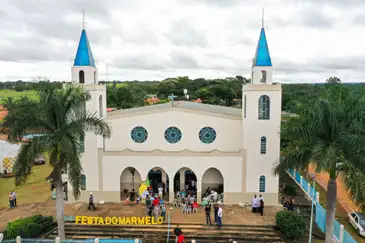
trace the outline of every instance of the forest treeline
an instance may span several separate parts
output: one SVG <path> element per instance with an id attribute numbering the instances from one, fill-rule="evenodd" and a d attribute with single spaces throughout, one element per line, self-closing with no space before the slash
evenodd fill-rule
<path id="1" fill-rule="evenodd" d="M 222 79 L 206 79 L 202 78 L 194 79 L 185 76 L 183 77 L 169 78 L 162 81 L 134 81 L 122 82 L 118 81 L 110 82 L 101 81 L 98 83 L 107 84 L 107 99 L 108 107 L 123 109 L 147 105 L 146 100 L 150 97 L 157 97 L 160 103 L 167 102 L 170 95 L 174 94 L 176 100 L 186 100 L 187 96 L 183 93 L 186 89 L 189 100 L 195 100 L 200 99 L 204 103 L 226 106 L 231 106 L 240 107 L 242 98 L 242 85 L 251 81 L 241 76 L 229 77 Z M 328 86 L 345 86 L 347 90 L 353 90 L 358 88 L 364 84 L 342 84 L 340 79 L 336 77 L 330 77 L 325 83 L 305 84 L 282 84 L 283 89 L 282 110 L 294 112 L 301 105 L 313 103 L 317 98 L 328 94 L 326 91 Z M 57 88 L 62 88 L 63 82 L 49 82 L 49 80 L 43 79 L 32 82 L 24 82 L 20 81 L 14 82 L 4 82 L 0 83 L 0 89 L 13 89 L 19 92 L 26 90 L 41 90 L 44 85 L 51 85 Z"/>

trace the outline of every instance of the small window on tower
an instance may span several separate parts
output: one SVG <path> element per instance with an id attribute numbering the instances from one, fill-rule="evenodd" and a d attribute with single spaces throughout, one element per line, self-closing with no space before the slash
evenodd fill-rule
<path id="1" fill-rule="evenodd" d="M 83 70 L 80 70 L 79 73 L 79 83 L 85 83 L 85 75 Z"/>
<path id="2" fill-rule="evenodd" d="M 264 70 L 261 71 L 261 76 L 260 83 L 266 83 L 267 72 Z"/>

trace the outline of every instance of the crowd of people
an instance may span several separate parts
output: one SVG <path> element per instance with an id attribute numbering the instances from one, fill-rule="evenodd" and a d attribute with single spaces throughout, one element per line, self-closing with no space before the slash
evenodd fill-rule
<path id="1" fill-rule="evenodd" d="M 252 212 L 254 213 L 258 213 L 262 216 L 264 212 L 264 200 L 261 194 L 260 194 L 258 198 L 257 195 L 254 195 L 253 199 L 252 197 Z"/>
<path id="2" fill-rule="evenodd" d="M 294 211 L 294 197 L 290 197 L 289 200 L 285 199 L 285 197 L 282 197 L 281 202 L 281 203 L 285 209 L 289 210 L 290 211 Z"/>

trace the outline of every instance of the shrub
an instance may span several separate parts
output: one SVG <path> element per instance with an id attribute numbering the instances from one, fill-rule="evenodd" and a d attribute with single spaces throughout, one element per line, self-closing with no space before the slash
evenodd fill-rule
<path id="1" fill-rule="evenodd" d="M 276 222 L 277 226 L 278 226 L 283 238 L 286 240 L 291 240 L 295 241 L 300 239 L 305 235 L 306 229 L 306 225 L 305 220 L 301 215 L 294 211 L 281 211 L 276 214 Z"/>
<path id="2" fill-rule="evenodd" d="M 296 187 L 292 185 L 288 184 L 285 184 L 284 189 L 284 193 L 289 196 L 296 196 Z"/>
<path id="3" fill-rule="evenodd" d="M 6 237 L 9 239 L 13 239 L 19 236 L 26 238 L 36 237 L 51 230 L 53 225 L 53 216 L 48 216 L 36 215 L 30 217 L 19 219 L 8 223 L 8 225 L 6 231 Z"/>
<path id="4" fill-rule="evenodd" d="M 20 92 L 24 91 L 24 85 L 17 85 L 16 84 L 15 89 L 16 92 Z"/>

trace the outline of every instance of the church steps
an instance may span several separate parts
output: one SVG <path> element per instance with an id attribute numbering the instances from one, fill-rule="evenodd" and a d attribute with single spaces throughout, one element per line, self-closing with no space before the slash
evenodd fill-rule
<path id="1" fill-rule="evenodd" d="M 234 240 L 239 243 L 252 242 L 282 242 L 278 233 L 274 230 L 273 226 L 267 225 L 240 225 L 224 224 L 221 230 L 218 229 L 216 225 L 209 226 L 211 225 L 192 223 L 177 223 L 175 222 L 170 225 L 170 232 L 171 242 L 175 242 L 173 232 L 173 230 L 178 224 L 184 233 L 185 237 L 188 241 L 194 239 L 200 243 L 211 243 L 230 242 Z M 165 243 L 168 235 L 168 224 L 156 225 L 88 225 L 76 224 L 72 222 L 66 222 L 65 227 L 66 238 L 71 239 L 92 239 L 96 238 L 105 239 L 118 238 L 129 239 L 133 239 L 137 238 L 141 239 L 146 243 Z M 45 237 L 50 238 L 55 238 L 57 235 L 57 229 Z"/>
<path id="2" fill-rule="evenodd" d="M 278 236 L 266 236 L 253 234 L 249 235 L 226 235 L 218 234 L 214 235 L 208 234 L 202 234 L 192 235 L 184 233 L 186 239 L 190 240 L 194 239 L 199 242 L 199 243 L 203 241 L 210 242 L 215 242 L 219 241 L 224 242 L 229 242 L 234 240 L 238 242 L 244 241 L 251 242 L 280 242 L 281 238 Z M 115 239 L 119 238 L 124 239 L 133 239 L 137 238 L 141 239 L 145 242 L 158 242 L 160 241 L 166 242 L 167 237 L 167 233 L 158 233 L 153 234 L 143 233 L 135 234 L 124 232 L 125 233 L 107 234 L 108 233 L 100 234 L 101 233 L 92 235 L 87 232 L 80 232 L 73 234 L 66 232 L 67 238 L 70 239 L 92 239 L 96 238 L 103 239 Z M 49 236 L 48 238 L 53 238 L 58 237 L 56 233 Z M 169 236 L 174 238 L 173 233 Z M 152 240 L 150 241 L 146 241 L 146 239 Z"/>
<path id="3" fill-rule="evenodd" d="M 118 228 L 140 228 L 138 229 L 149 228 L 157 229 L 159 228 L 166 229 L 169 227 L 168 224 L 154 225 L 111 225 L 113 224 L 107 225 L 90 225 L 80 224 L 70 223 L 66 223 L 67 227 L 71 228 L 74 227 L 81 228 L 79 227 L 96 228 L 101 228 L 105 229 L 109 228 L 113 229 Z M 227 229 L 232 229 L 234 230 L 239 228 L 240 229 L 244 228 L 247 229 L 251 228 L 254 229 L 259 229 L 271 231 L 274 226 L 270 225 L 239 225 L 227 224 L 223 224 L 224 228 Z M 182 224 L 171 223 L 170 225 L 170 229 L 177 227 L 177 225 L 184 228 L 185 229 L 212 229 L 216 224 L 212 223 L 214 224 L 212 226 L 204 224 L 190 223 L 180 223 Z"/>

